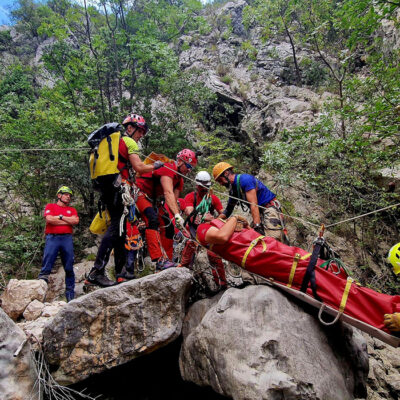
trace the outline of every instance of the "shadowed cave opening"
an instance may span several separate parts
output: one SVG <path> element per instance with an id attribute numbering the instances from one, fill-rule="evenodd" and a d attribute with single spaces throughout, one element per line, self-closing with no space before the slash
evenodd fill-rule
<path id="1" fill-rule="evenodd" d="M 221 400 L 227 398 L 216 393 L 209 387 L 201 387 L 183 380 L 180 374 L 178 362 L 182 339 L 180 338 L 170 344 L 150 354 L 138 358 L 120 366 L 111 369 L 100 374 L 94 375 L 83 381 L 71 386 L 71 388 L 81 391 L 85 389 L 84 393 L 95 397 L 101 395 L 98 400 L 159 400 L 169 398 L 176 400 L 201 400 L 205 399 L 210 400 Z M 81 398 L 77 395 L 76 400 Z"/>

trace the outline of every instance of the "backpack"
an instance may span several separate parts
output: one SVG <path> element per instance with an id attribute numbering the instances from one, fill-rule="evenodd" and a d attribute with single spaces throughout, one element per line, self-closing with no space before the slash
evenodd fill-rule
<path id="1" fill-rule="evenodd" d="M 118 123 L 109 123 L 92 132 L 87 139 L 89 145 L 92 149 L 90 153 L 89 162 L 91 179 L 93 180 L 101 176 L 112 175 L 120 174 L 118 167 L 119 149 L 119 145 L 121 137 L 121 131 L 123 131 L 123 126 Z"/>

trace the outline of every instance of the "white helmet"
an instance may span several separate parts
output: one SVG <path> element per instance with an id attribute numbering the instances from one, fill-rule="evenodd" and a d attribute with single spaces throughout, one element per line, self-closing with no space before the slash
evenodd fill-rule
<path id="1" fill-rule="evenodd" d="M 206 171 L 202 171 L 198 172 L 195 178 L 196 183 L 198 183 L 209 188 L 211 185 L 211 178 L 210 174 Z"/>

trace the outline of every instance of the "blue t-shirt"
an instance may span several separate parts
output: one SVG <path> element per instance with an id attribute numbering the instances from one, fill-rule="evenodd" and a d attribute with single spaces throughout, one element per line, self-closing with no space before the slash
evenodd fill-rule
<path id="1" fill-rule="evenodd" d="M 229 194 L 234 197 L 242 198 L 246 201 L 245 193 L 253 189 L 256 189 L 257 199 L 257 204 L 263 206 L 269 202 L 277 196 L 271 191 L 259 180 L 253 176 L 248 174 L 236 174 L 231 188 Z M 226 208 L 224 212 L 223 212 L 228 218 L 231 214 L 238 201 L 230 197 Z M 240 190 L 238 193 L 238 187 L 237 182 L 239 176 L 239 182 Z M 246 202 L 245 204 L 249 206 Z"/>

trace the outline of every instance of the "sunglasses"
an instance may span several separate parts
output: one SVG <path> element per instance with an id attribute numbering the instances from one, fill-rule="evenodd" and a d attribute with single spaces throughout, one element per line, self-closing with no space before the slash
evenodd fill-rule
<path id="1" fill-rule="evenodd" d="M 191 170 L 193 168 L 191 164 L 184 162 L 185 165 L 187 169 Z"/>

